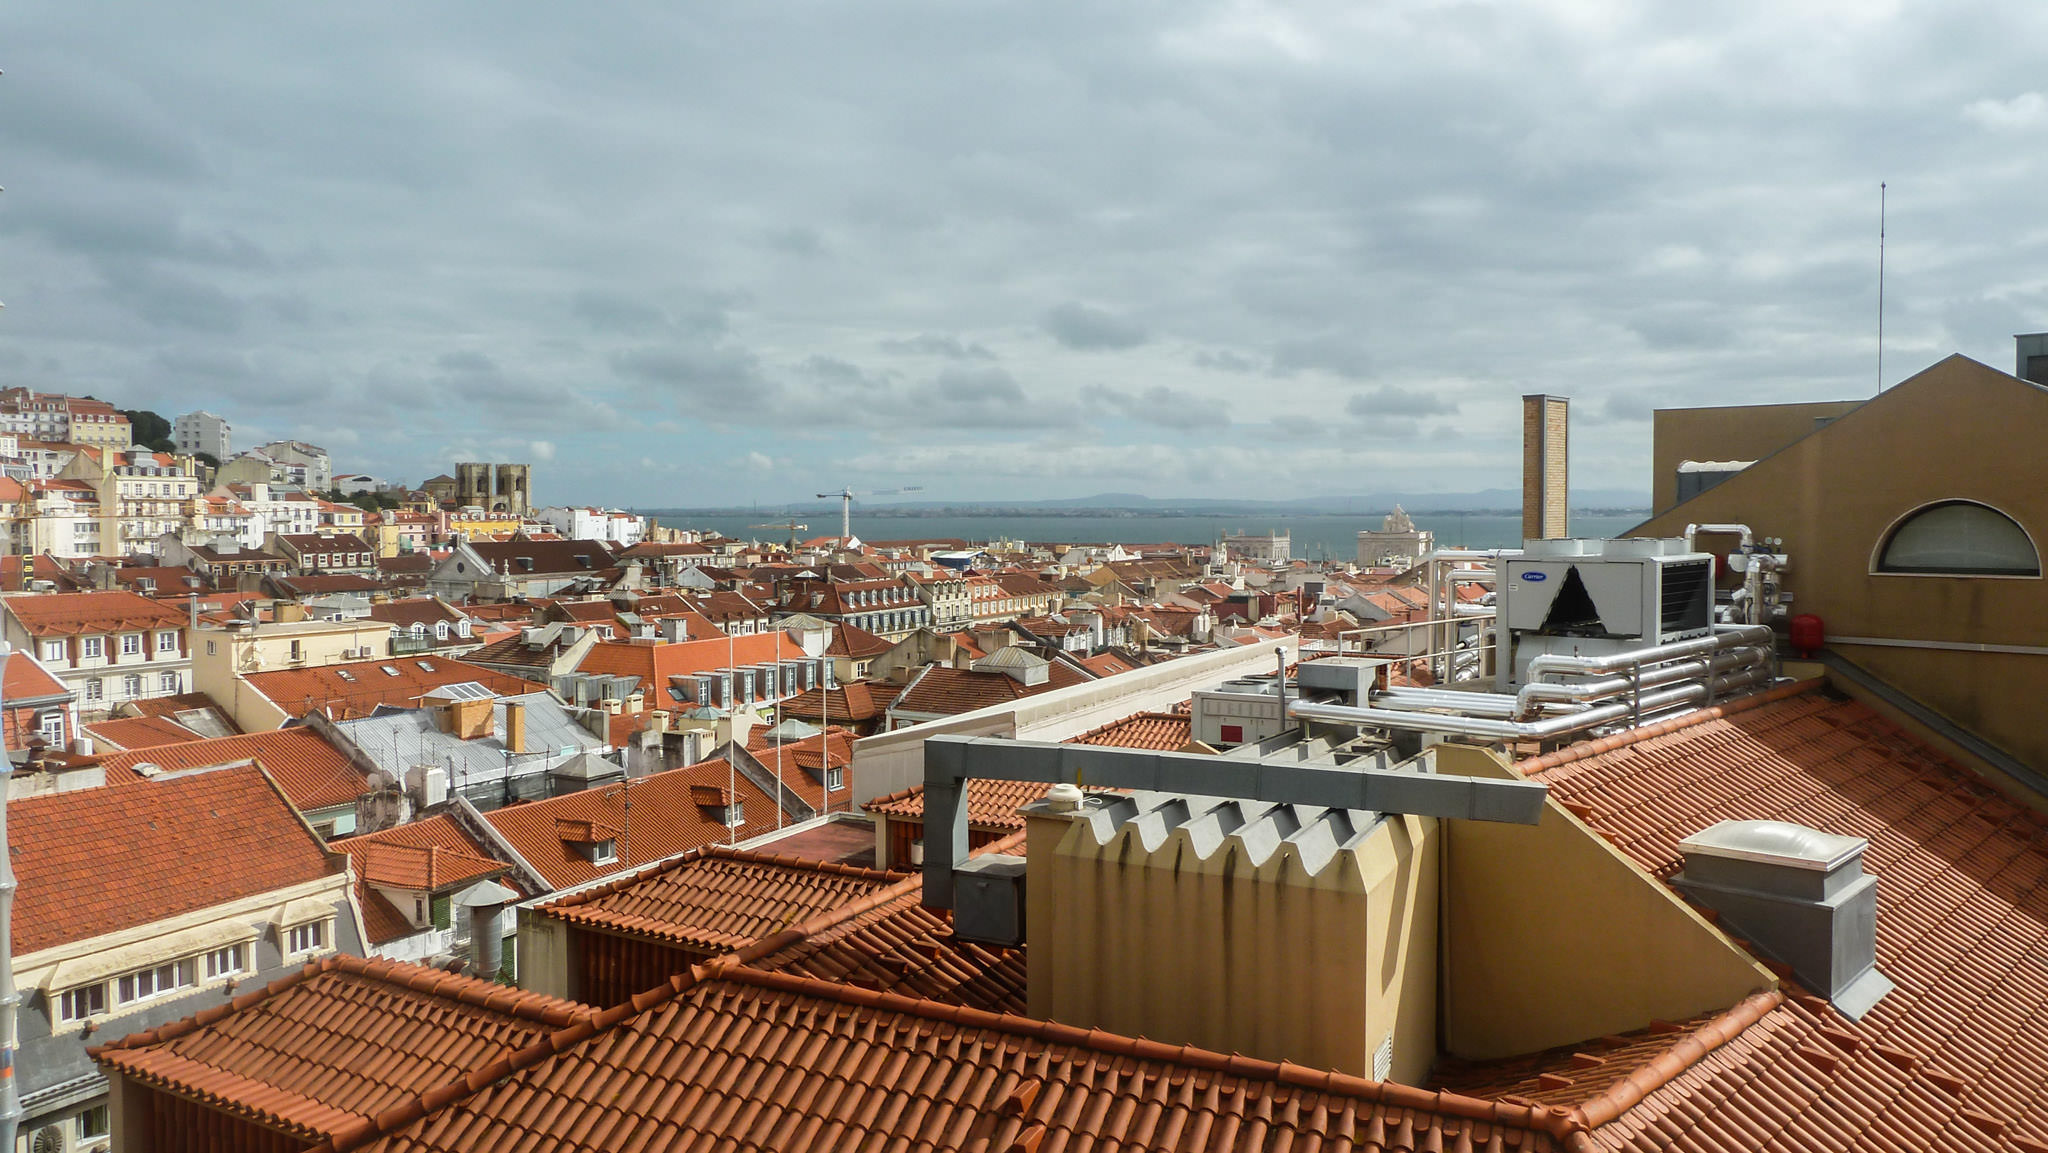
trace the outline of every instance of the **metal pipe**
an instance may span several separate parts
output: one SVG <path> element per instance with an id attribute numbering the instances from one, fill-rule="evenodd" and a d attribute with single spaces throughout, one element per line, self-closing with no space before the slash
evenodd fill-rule
<path id="1" fill-rule="evenodd" d="M 1702 659 L 1654 665 L 1638 665 L 1632 675 L 1609 677 L 1594 681 L 1564 683 L 1556 682 L 1534 682 L 1523 685 L 1516 695 L 1517 716 L 1533 715 L 1540 703 L 1556 701 L 1593 701 L 1642 688 L 1716 675 L 1744 667 L 1761 667 L 1768 663 L 1769 651 L 1757 646 L 1739 646 Z"/>
<path id="2" fill-rule="evenodd" d="M 1546 740 L 1580 732 L 1615 721 L 1653 714 L 1685 705 L 1696 704 L 1768 678 L 1768 670 L 1749 670 L 1640 695 L 1640 700 L 1617 700 L 1582 711 L 1523 721 L 1493 719 L 1391 709 L 1298 702 L 1289 709 L 1293 716 L 1306 720 L 1478 737 L 1491 740 Z"/>
<path id="3" fill-rule="evenodd" d="M 1546 653 L 1533 657 L 1525 674 L 1531 681 L 1548 674 L 1587 675 L 1610 673 L 1626 668 L 1698 655 L 1741 644 L 1771 645 L 1775 637 L 1767 626 L 1740 625 L 1736 626 L 1716 626 L 1715 634 L 1671 643 L 1592 656 L 1578 656 Z"/>
<path id="4" fill-rule="evenodd" d="M 1685 526 L 1683 537 L 1688 551 L 1695 551 L 1695 535 L 1700 532 L 1723 534 L 1731 533 L 1739 534 L 1741 547 L 1745 552 L 1754 544 L 1754 536 L 1750 527 L 1744 524 L 1730 523 L 1690 523 Z"/>

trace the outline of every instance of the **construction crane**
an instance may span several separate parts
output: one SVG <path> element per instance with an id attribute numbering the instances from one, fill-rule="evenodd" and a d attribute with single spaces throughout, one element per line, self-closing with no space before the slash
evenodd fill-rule
<path id="1" fill-rule="evenodd" d="M 807 531 L 807 524 L 797 522 L 792 519 L 786 522 L 750 525 L 749 529 L 783 529 L 789 532 L 789 543 L 788 550 L 793 557 L 797 549 L 798 543 L 797 532 Z"/>
<path id="2" fill-rule="evenodd" d="M 880 496 L 904 495 L 923 492 L 923 486 L 908 486 L 896 489 L 859 492 L 847 488 L 835 493 L 816 493 L 818 499 L 839 499 L 842 503 L 842 530 L 839 538 L 842 544 L 851 538 L 850 525 L 850 509 L 854 499 L 858 496 L 869 497 Z"/>

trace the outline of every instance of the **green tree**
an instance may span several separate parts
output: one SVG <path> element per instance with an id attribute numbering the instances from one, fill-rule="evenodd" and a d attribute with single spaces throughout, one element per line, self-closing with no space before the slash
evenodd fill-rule
<path id="1" fill-rule="evenodd" d="M 131 439 L 134 444 L 160 452 L 175 452 L 175 446 L 172 436 L 172 426 L 169 420 L 151 410 L 119 410 L 121 415 L 127 417 L 131 423 Z"/>

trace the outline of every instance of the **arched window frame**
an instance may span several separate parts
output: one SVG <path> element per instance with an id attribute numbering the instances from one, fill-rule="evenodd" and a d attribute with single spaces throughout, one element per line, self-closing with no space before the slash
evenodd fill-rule
<path id="1" fill-rule="evenodd" d="M 1992 580 L 2042 580 L 2041 552 L 2039 542 L 2020 520 L 1999 507 L 1984 501 L 1962 497 L 1950 497 L 1925 502 L 1896 517 L 1879 536 L 1870 555 L 1869 569 L 1870 575 L 1887 577 Z M 1883 567 L 1883 558 L 1899 531 L 1916 518 L 1940 508 L 1952 505 L 1972 505 L 2000 516 L 2017 528 L 2025 537 L 2035 556 L 2036 568 L 2035 573 L 1955 572 L 1917 572 L 1887 569 Z"/>

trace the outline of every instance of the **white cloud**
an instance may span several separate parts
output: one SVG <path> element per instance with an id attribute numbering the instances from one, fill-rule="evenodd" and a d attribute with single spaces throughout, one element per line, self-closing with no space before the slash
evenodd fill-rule
<path id="1" fill-rule="evenodd" d="M 1965 106 L 1963 112 L 1965 117 L 1988 129 L 2008 131 L 2029 128 L 2041 123 L 2048 114 L 2048 98 L 2038 91 L 2028 91 L 2006 100 L 1988 99 L 1977 100 Z"/>
<path id="2" fill-rule="evenodd" d="M 550 462 L 555 459 L 557 450 L 554 442 L 547 440 L 533 440 L 528 443 L 528 452 L 533 460 L 543 462 Z"/>
<path id="3" fill-rule="evenodd" d="M 762 472 L 772 471 L 776 465 L 771 457 L 758 451 L 750 451 L 745 458 L 747 467 L 755 471 Z"/>

